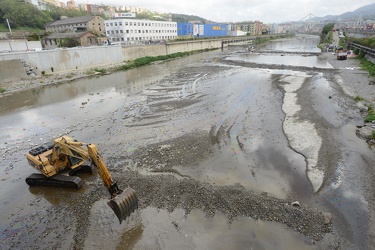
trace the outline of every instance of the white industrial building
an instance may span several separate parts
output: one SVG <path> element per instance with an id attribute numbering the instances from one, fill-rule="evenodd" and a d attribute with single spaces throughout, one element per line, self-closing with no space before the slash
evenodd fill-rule
<path id="1" fill-rule="evenodd" d="M 132 19 L 113 19 L 111 20 L 106 20 L 105 25 L 106 35 L 111 43 L 131 44 L 156 42 L 159 41 L 175 39 L 177 38 L 177 22 L 163 21 L 144 20 Z"/>

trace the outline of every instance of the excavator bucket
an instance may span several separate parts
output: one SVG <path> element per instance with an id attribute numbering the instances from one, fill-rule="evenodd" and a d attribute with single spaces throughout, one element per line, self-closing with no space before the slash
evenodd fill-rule
<path id="1" fill-rule="evenodd" d="M 132 188 L 127 188 L 120 194 L 116 196 L 107 202 L 118 218 L 120 223 L 128 217 L 134 210 L 138 208 L 138 201 L 137 196 L 135 192 Z"/>

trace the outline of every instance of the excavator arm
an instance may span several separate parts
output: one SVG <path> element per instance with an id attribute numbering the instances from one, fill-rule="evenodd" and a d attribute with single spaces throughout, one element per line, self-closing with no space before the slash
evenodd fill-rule
<path id="1" fill-rule="evenodd" d="M 113 180 L 110 173 L 107 168 L 104 162 L 102 157 L 99 153 L 97 147 L 93 144 L 88 144 L 87 146 L 88 150 L 88 154 L 95 165 L 98 169 L 99 170 L 99 174 L 104 184 L 109 192 L 110 192 L 111 198 L 115 198 L 114 197 L 122 192 L 123 191 L 119 189 L 117 185 Z"/>
<path id="2" fill-rule="evenodd" d="M 138 208 L 138 200 L 135 191 L 131 188 L 126 188 L 124 191 L 119 188 L 116 182 L 114 182 L 109 171 L 104 162 L 102 157 L 99 153 L 96 145 L 92 144 L 87 144 L 88 153 L 89 157 L 98 169 L 99 170 L 99 174 L 104 184 L 111 195 L 111 199 L 107 203 L 111 208 L 119 219 L 120 223 L 128 217 L 134 210 Z"/>

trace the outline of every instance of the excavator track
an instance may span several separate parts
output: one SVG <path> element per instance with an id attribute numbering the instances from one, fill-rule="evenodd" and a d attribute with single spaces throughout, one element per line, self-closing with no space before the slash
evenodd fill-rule
<path id="1" fill-rule="evenodd" d="M 26 183 L 30 186 L 48 186 L 63 187 L 79 189 L 83 186 L 83 182 L 82 179 L 76 176 L 70 176 L 59 174 L 56 175 L 51 177 L 47 177 L 42 174 L 39 174 L 35 173 L 33 174 L 32 174 L 26 178 Z"/>

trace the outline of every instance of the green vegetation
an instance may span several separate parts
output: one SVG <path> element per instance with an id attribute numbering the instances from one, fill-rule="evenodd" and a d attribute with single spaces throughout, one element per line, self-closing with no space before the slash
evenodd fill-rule
<path id="1" fill-rule="evenodd" d="M 360 60 L 360 64 L 362 69 L 368 71 L 370 76 L 375 76 L 375 64 L 370 61 L 369 61 L 365 58 L 365 54 L 364 51 L 356 48 L 352 51 L 359 56 L 355 57 L 359 60 Z"/>
<path id="2" fill-rule="evenodd" d="M 167 55 L 157 56 L 153 57 L 149 56 L 135 59 L 134 61 L 131 61 L 126 64 L 121 66 L 120 68 L 121 70 L 125 70 L 133 68 L 140 66 L 149 64 L 156 61 L 160 61 L 177 58 L 178 57 L 182 57 L 190 54 L 193 52 L 177 52 L 179 53 L 175 53 Z"/>
<path id="3" fill-rule="evenodd" d="M 59 43 L 60 45 L 58 46 L 63 47 L 71 48 L 76 47 L 81 45 L 79 40 L 76 38 L 70 37 L 66 37 L 68 38 L 60 39 L 59 38 Z"/>
<path id="4" fill-rule="evenodd" d="M 0 93 L 3 93 L 7 90 L 1 87 L 0 88 Z"/>
<path id="5" fill-rule="evenodd" d="M 353 99 L 358 102 L 361 101 L 365 100 L 363 97 L 357 96 Z"/>
<path id="6" fill-rule="evenodd" d="M 367 104 L 368 110 L 368 114 L 365 118 L 365 120 L 364 118 L 365 122 L 370 122 L 375 120 L 375 113 L 373 105 L 369 104 L 368 106 Z"/>
<path id="7" fill-rule="evenodd" d="M 368 106 L 367 104 L 368 110 L 368 112 L 374 112 L 374 108 L 373 105 L 369 104 Z"/>
<path id="8" fill-rule="evenodd" d="M 371 134 L 371 139 L 375 139 L 375 130 L 373 130 Z"/>
<path id="9" fill-rule="evenodd" d="M 1 31 L 5 28 L 6 32 L 8 29 L 6 18 L 9 22 L 12 30 L 25 30 L 29 31 L 44 30 L 44 26 L 50 22 L 54 21 L 59 20 L 61 16 L 73 17 L 89 15 L 89 13 L 77 10 L 72 9 L 70 10 L 66 10 L 53 5 L 47 4 L 46 6 L 46 10 L 39 10 L 37 7 L 30 3 L 22 3 L 21 1 L 13 0 L 0 0 L 0 22 L 2 25 L 0 28 Z"/>
<path id="10" fill-rule="evenodd" d="M 335 24 L 334 23 L 330 23 L 324 26 L 320 35 L 320 47 L 326 47 L 326 45 L 331 44 L 333 40 L 332 31 L 333 28 Z"/>
<path id="11" fill-rule="evenodd" d="M 375 120 L 375 113 L 371 113 L 370 115 L 370 113 L 365 117 L 364 121 L 365 119 L 365 122 L 371 122 Z"/>
<path id="12" fill-rule="evenodd" d="M 356 43 L 367 47 L 374 48 L 375 48 L 375 37 L 370 37 L 366 38 L 356 39 L 355 40 Z"/>
<path id="13" fill-rule="evenodd" d="M 375 76 L 375 64 L 374 64 L 366 59 L 366 58 L 362 57 L 364 58 L 360 58 L 360 62 L 362 69 L 368 71 L 370 76 Z"/>
<path id="14" fill-rule="evenodd" d="M 199 21 L 206 24 L 207 20 L 198 16 L 191 15 L 179 14 L 173 14 L 172 17 L 172 21 L 177 22 L 184 22 Z M 166 18 L 165 20 L 167 20 Z"/>
<path id="15" fill-rule="evenodd" d="M 375 113 L 374 106 L 371 104 L 367 104 L 369 103 L 365 104 L 365 107 L 366 105 L 368 109 L 367 110 L 367 115 L 364 119 L 365 122 L 371 122 L 375 120 Z M 365 98 L 358 96 L 357 96 L 353 99 L 358 102 L 361 101 L 366 101 Z M 374 137 L 373 139 L 375 139 Z"/>
<path id="16" fill-rule="evenodd" d="M 107 70 L 103 68 L 99 69 L 100 68 L 95 68 L 94 71 L 97 72 L 98 72 L 102 74 L 106 74 L 107 72 Z"/>
<path id="17" fill-rule="evenodd" d="M 375 64 L 369 61 L 365 58 L 365 53 L 364 51 L 360 49 L 354 48 L 353 50 L 354 54 L 359 55 L 356 57 L 359 61 L 360 59 L 360 64 L 363 70 L 364 70 L 368 71 L 370 76 L 375 76 Z M 354 42 L 358 44 L 362 45 L 366 47 L 375 48 L 375 37 L 366 38 L 362 38 L 346 37 L 344 46 L 342 47 L 346 47 L 349 43 Z"/>

